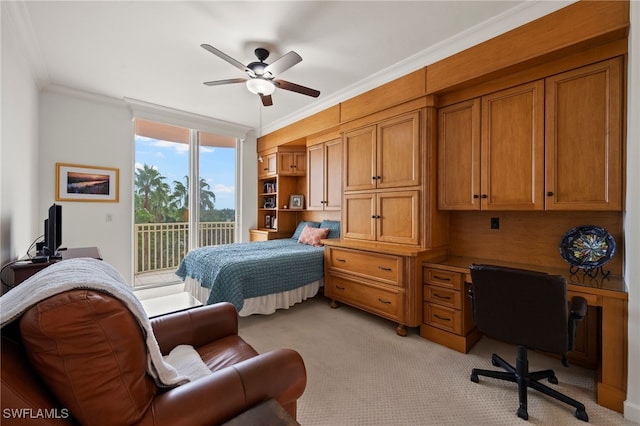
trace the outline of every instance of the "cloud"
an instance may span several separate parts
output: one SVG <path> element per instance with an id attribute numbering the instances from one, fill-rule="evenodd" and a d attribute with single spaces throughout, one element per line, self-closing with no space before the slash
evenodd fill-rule
<path id="1" fill-rule="evenodd" d="M 213 186 L 213 190 L 214 194 L 218 194 L 233 193 L 235 192 L 235 186 L 231 185 L 217 184 Z"/>

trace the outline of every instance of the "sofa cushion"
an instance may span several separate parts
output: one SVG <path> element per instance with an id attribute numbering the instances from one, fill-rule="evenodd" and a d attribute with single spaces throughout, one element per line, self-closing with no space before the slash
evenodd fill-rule
<path id="1" fill-rule="evenodd" d="M 83 424 L 133 424 L 140 420 L 150 405 L 157 391 L 154 381 L 146 372 L 147 362 L 146 349 L 141 329 L 136 320 L 122 302 L 103 293 L 89 290 L 73 290 L 56 295 L 37 304 L 26 312 L 20 320 L 20 329 L 30 363 L 59 401 L 70 410 L 72 416 Z"/>

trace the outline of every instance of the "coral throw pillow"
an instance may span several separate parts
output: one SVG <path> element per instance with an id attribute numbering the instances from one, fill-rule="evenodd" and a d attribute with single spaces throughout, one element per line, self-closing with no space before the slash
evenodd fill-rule
<path id="1" fill-rule="evenodd" d="M 299 243 L 310 245 L 318 247 L 322 246 L 321 240 L 326 238 L 329 232 L 329 228 L 314 228 L 307 225 L 303 230 L 298 240 Z"/>

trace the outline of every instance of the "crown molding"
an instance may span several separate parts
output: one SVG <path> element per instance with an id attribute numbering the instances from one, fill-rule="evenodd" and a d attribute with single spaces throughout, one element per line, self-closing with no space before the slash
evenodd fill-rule
<path id="1" fill-rule="evenodd" d="M 295 122 L 352 98 L 445 58 L 556 11 L 576 2 L 578 0 L 548 1 L 542 1 L 528 0 L 521 4 L 434 45 L 410 57 L 376 73 L 372 74 L 348 87 L 336 94 L 326 97 L 311 105 L 272 123 L 264 126 L 259 136 L 270 133 Z"/>

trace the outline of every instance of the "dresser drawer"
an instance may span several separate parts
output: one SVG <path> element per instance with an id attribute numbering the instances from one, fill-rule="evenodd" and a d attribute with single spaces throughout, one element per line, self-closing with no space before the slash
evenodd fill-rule
<path id="1" fill-rule="evenodd" d="M 330 248 L 330 269 L 335 270 L 370 278 L 374 278 L 393 285 L 402 285 L 402 257 L 366 252 L 362 252 L 342 249 Z"/>
<path id="2" fill-rule="evenodd" d="M 424 285 L 424 301 L 430 302 L 456 309 L 461 309 L 463 305 L 462 300 L 462 292 L 448 288 L 431 285 Z"/>
<path id="3" fill-rule="evenodd" d="M 402 307 L 403 293 L 399 291 L 395 291 L 391 289 L 385 289 L 381 287 L 375 287 L 339 276 L 331 275 L 328 289 L 328 295 L 333 298 L 395 320 L 399 320 L 403 317 Z"/>
<path id="4" fill-rule="evenodd" d="M 461 290 L 462 280 L 462 274 L 455 272 L 442 270 L 427 268 L 423 268 L 423 284 L 434 284 L 439 286 L 453 288 L 451 289 Z"/>
<path id="5" fill-rule="evenodd" d="M 442 329 L 449 332 L 457 334 L 462 334 L 462 323 L 461 319 L 462 315 L 461 311 L 431 303 L 424 302 L 423 320 L 425 324 Z"/>

